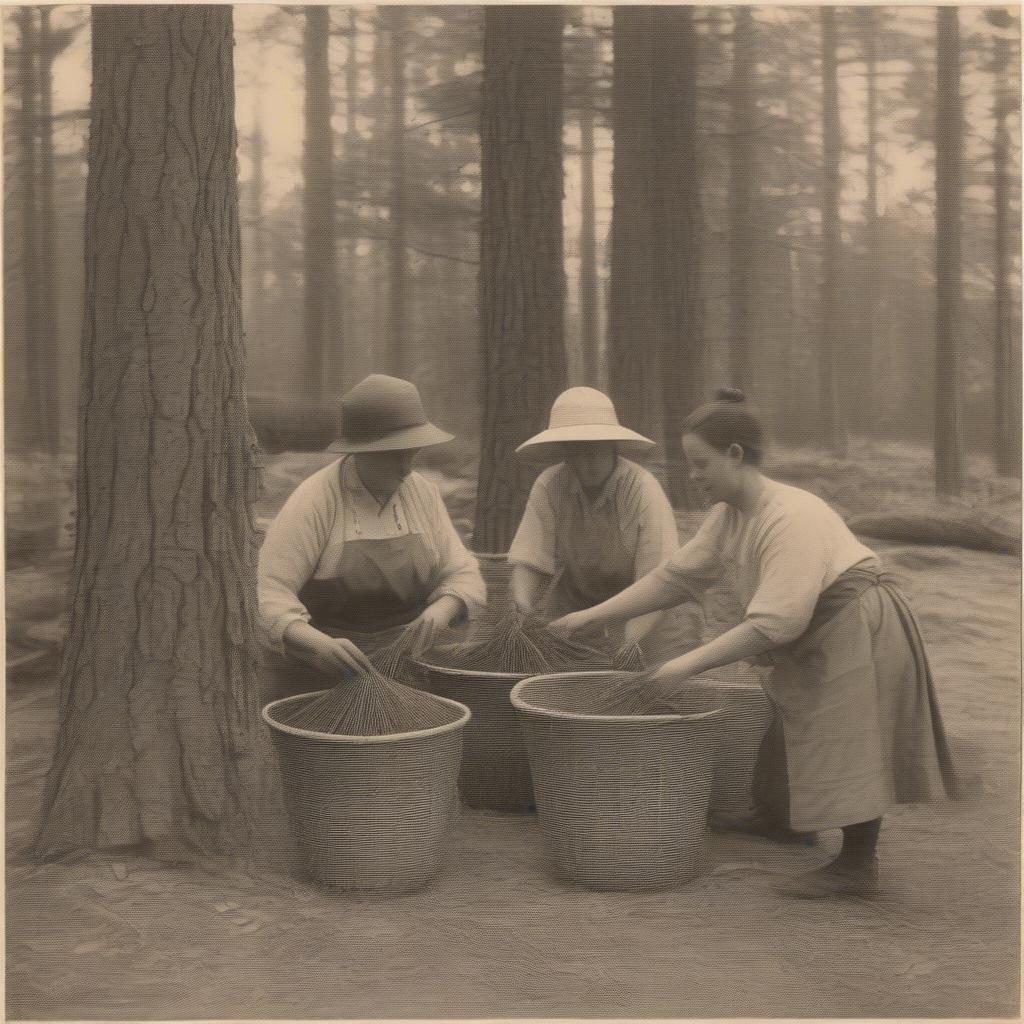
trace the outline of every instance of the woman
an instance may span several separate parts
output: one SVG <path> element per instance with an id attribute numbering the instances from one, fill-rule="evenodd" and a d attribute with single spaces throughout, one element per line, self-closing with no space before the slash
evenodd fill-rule
<path id="1" fill-rule="evenodd" d="M 452 437 L 428 421 L 416 386 L 406 381 L 375 374 L 364 379 L 341 399 L 341 438 L 332 448 L 345 456 L 314 474 L 296 488 L 267 532 L 259 557 L 259 609 L 271 645 L 285 660 L 286 686 L 304 686 L 297 663 L 330 675 L 359 673 L 368 667 L 367 656 L 403 634 L 413 655 L 432 645 L 443 629 L 481 608 L 486 590 L 477 563 L 459 539 L 436 486 L 412 470 L 413 457 L 421 448 L 450 441 Z"/>
<path id="2" fill-rule="evenodd" d="M 705 586 L 724 575 L 732 577 L 746 605 L 745 620 L 715 640 L 665 664 L 650 674 L 651 690 L 667 700 L 684 695 L 690 677 L 736 661 L 770 654 L 775 668 L 766 688 L 782 723 L 792 829 L 808 831 L 842 828 L 843 846 L 836 860 L 779 888 L 802 897 L 875 893 L 878 884 L 877 841 L 883 816 L 891 805 L 957 795 L 957 785 L 921 637 L 910 608 L 872 552 L 857 541 L 837 514 L 814 494 L 770 480 L 760 473 L 763 429 L 737 392 L 720 392 L 719 400 L 697 410 L 685 421 L 683 443 L 693 479 L 715 505 L 695 537 L 643 580 L 598 607 L 568 615 L 550 627 L 566 635 L 603 626 L 696 598 Z"/>
<path id="3" fill-rule="evenodd" d="M 610 398 L 592 388 L 578 387 L 566 390 L 553 402 L 548 429 L 525 441 L 517 451 L 561 456 L 562 462 L 543 471 L 536 480 L 508 556 L 513 567 L 512 596 L 518 607 L 552 618 L 599 604 L 647 574 L 679 547 L 674 513 L 659 483 L 650 472 L 619 454 L 619 446 L 651 447 L 654 442 L 620 425 Z M 699 644 L 704 619 L 700 609 L 692 606 L 671 612 L 657 612 L 626 622 L 619 641 L 623 650 L 638 642 L 647 657 L 658 662 Z"/>

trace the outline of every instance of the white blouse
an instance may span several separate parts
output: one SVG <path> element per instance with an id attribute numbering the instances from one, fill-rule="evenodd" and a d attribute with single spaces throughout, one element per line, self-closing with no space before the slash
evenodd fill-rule
<path id="1" fill-rule="evenodd" d="M 874 555 L 850 531 L 838 514 L 821 499 L 807 491 L 767 479 L 757 508 L 749 518 L 725 502 L 715 505 L 694 537 L 654 570 L 653 576 L 681 601 L 699 600 L 704 588 L 723 579 L 733 587 L 746 608 L 745 619 L 777 646 L 793 641 L 807 629 L 818 598 L 847 568 Z"/>
<path id="2" fill-rule="evenodd" d="M 258 560 L 258 595 L 260 616 L 270 644 L 280 652 L 284 632 L 293 621 L 310 621 L 310 615 L 297 594 L 310 579 L 330 579 L 338 576 L 344 544 L 350 539 L 384 539 L 406 535 L 423 535 L 437 560 L 438 586 L 427 598 L 428 604 L 447 594 L 461 599 L 470 615 L 476 614 L 486 601 L 486 590 L 476 559 L 465 547 L 455 529 L 437 486 L 416 472 L 409 474 L 383 508 L 362 484 L 352 459 L 338 460 L 310 476 L 294 490 L 267 531 Z"/>

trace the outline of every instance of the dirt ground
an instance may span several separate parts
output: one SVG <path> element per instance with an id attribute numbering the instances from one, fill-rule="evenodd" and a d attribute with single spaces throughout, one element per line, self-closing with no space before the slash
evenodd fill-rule
<path id="1" fill-rule="evenodd" d="M 808 903 L 778 897 L 769 889 L 773 874 L 817 866 L 838 844 L 832 834 L 816 847 L 793 850 L 753 839 L 711 837 L 706 875 L 675 891 L 641 895 L 590 892 L 551 878 L 537 818 L 464 811 L 445 873 L 423 893 L 385 902 L 324 895 L 283 871 L 258 879 L 214 870 L 158 868 L 144 861 L 91 858 L 72 865 L 33 867 L 15 856 L 32 835 L 56 722 L 51 662 L 35 662 L 8 681 L 7 1016 L 17 1019 L 596 1017 L 881 1017 L 1016 1016 L 1018 1012 L 1019 688 L 1019 559 L 955 549 L 874 545 L 903 576 L 926 635 L 951 738 L 962 765 L 980 777 L 978 794 L 957 806 L 899 808 L 886 821 L 881 846 L 887 891 L 881 900 Z"/>

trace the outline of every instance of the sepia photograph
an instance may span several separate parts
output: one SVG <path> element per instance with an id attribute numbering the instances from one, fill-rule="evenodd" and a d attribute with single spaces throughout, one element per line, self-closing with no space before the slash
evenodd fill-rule
<path id="1" fill-rule="evenodd" d="M 3 246 L 5 718 L 5 1019 L 21 1021 L 1019 1018 L 1021 1010 L 1022 414 L 1021 8 L 1016 5 L 449 4 L 3 3 Z"/>

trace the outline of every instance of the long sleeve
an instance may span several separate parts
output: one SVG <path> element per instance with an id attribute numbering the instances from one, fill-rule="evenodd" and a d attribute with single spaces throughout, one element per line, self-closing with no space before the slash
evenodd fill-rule
<path id="1" fill-rule="evenodd" d="M 548 575 L 554 575 L 556 571 L 554 512 L 549 491 L 552 476 L 557 466 L 540 473 L 533 485 L 523 515 L 509 550 L 508 559 L 510 563 L 526 565 Z"/>
<path id="2" fill-rule="evenodd" d="M 292 622 L 310 620 L 309 613 L 298 597 L 298 592 L 312 576 L 328 540 L 335 502 L 329 488 L 325 487 L 322 476 L 318 474 L 303 482 L 291 495 L 269 528 L 259 554 L 258 567 L 258 606 L 265 637 L 270 646 L 278 652 L 283 651 L 283 634 Z"/>
<path id="3" fill-rule="evenodd" d="M 462 601 L 470 618 L 476 616 L 486 603 L 486 589 L 477 560 L 466 548 L 456 530 L 440 493 L 436 487 L 431 487 L 433 500 L 431 517 L 438 548 L 440 581 L 427 600 L 431 603 L 444 596 L 452 596 Z"/>
<path id="4" fill-rule="evenodd" d="M 678 603 L 700 600 L 705 590 L 720 579 L 723 573 L 723 566 L 720 556 L 721 536 L 727 511 L 726 506 L 719 504 L 708 514 L 696 535 L 653 570 L 651 576 L 670 593 L 674 593 L 678 598 Z"/>

